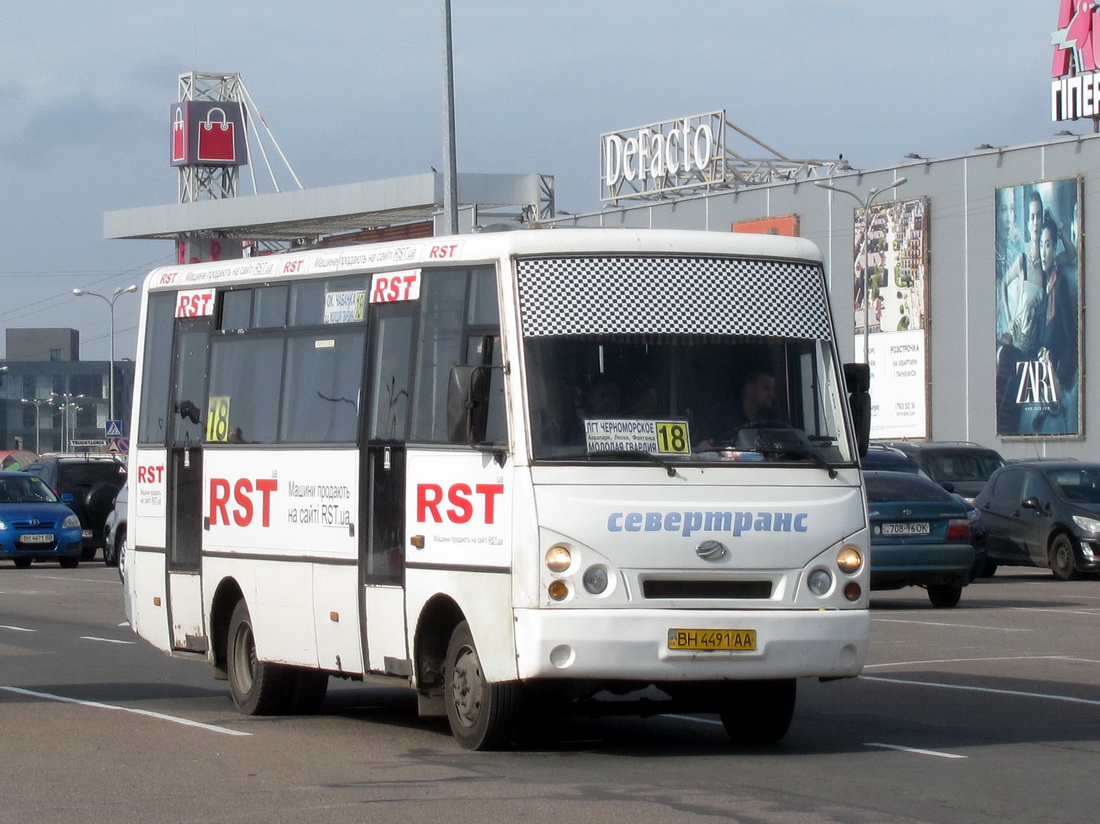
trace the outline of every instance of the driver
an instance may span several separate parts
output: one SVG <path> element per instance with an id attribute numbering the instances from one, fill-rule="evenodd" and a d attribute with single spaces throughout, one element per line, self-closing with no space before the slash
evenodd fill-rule
<path id="1" fill-rule="evenodd" d="M 735 438 L 738 430 L 748 424 L 764 420 L 773 421 L 778 419 L 773 409 L 776 398 L 776 379 L 770 371 L 761 367 L 754 367 L 743 373 L 738 384 L 737 401 L 732 415 L 713 428 L 712 435 L 696 445 L 701 448 L 710 448 L 721 442 L 730 442 Z"/>

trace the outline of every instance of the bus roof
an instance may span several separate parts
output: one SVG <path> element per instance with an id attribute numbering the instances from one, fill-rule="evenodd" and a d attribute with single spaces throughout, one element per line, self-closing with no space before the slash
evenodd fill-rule
<path id="1" fill-rule="evenodd" d="M 408 268 L 432 264 L 484 262 L 524 255 L 585 254 L 711 254 L 806 260 L 819 263 L 823 260 L 820 250 L 810 240 L 772 235 L 689 230 L 602 228 L 553 229 L 489 232 L 327 248 L 295 250 L 265 256 L 161 267 L 152 271 L 146 279 L 146 287 L 153 290 L 208 286 L 228 281 L 343 274 Z"/>

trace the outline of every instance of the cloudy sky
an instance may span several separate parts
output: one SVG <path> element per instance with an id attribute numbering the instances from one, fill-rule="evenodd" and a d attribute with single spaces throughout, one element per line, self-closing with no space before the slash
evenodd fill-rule
<path id="1" fill-rule="evenodd" d="M 964 154 L 980 144 L 1013 145 L 1044 141 L 1059 129 L 1049 118 L 1050 33 L 1055 29 L 1060 0 L 873 2 L 869 0 L 685 0 L 452 0 L 459 172 L 554 174 L 558 207 L 575 213 L 599 209 L 599 135 L 659 121 L 724 109 L 729 120 L 790 157 L 809 160 L 843 156 L 856 168 L 894 166 L 910 151 L 932 158 Z M 59 0 L 8 5 L 0 37 L 0 325 L 6 328 L 48 326 L 79 328 L 85 361 L 109 357 L 109 315 L 106 303 L 70 295 L 74 287 L 108 294 L 175 258 L 169 242 L 103 240 L 103 212 L 176 202 L 178 173 L 168 165 L 168 114 L 182 72 L 238 72 L 302 184 L 309 189 L 442 169 L 442 0 L 224 0 L 166 4 L 137 0 Z M 117 356 L 133 355 L 137 298 L 126 294 L 116 304 Z"/>

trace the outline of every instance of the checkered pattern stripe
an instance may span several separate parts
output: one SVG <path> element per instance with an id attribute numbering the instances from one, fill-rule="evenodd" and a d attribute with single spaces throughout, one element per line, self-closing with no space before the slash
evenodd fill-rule
<path id="1" fill-rule="evenodd" d="M 677 257 L 579 257 L 548 259 L 521 259 L 517 263 L 521 319 L 524 336 L 533 337 L 590 334 L 746 335 L 827 340 L 831 338 L 821 269 L 811 264 L 751 259 Z"/>

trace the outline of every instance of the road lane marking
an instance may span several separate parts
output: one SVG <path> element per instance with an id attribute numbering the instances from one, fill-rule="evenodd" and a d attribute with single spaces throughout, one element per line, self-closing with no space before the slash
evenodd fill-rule
<path id="1" fill-rule="evenodd" d="M 1093 706 L 1100 706 L 1100 700 L 1081 698 L 1070 696 L 1019 691 L 994 688 L 950 684 L 902 679 L 886 678 L 878 676 L 861 676 L 857 677 L 864 680 L 905 685 L 969 691 L 1015 697 L 1034 698 Z"/>
<path id="2" fill-rule="evenodd" d="M 106 584 L 114 586 L 118 585 L 117 581 L 98 579 L 83 579 L 69 576 L 47 575 L 36 575 L 36 579 L 49 580 L 54 580 L 70 582 L 78 582 L 102 584 Z"/>
<path id="3" fill-rule="evenodd" d="M 906 752 L 914 754 L 926 755 L 951 759 L 966 759 L 968 756 L 931 750 L 882 743 L 868 742 L 864 746 L 881 748 Z"/>
<path id="4" fill-rule="evenodd" d="M 7 625 L 0 625 L 0 629 L 5 629 L 13 631 L 22 632 L 37 632 L 37 630 L 29 628 Z"/>
<path id="5" fill-rule="evenodd" d="M 1008 610 L 1019 611 L 1037 611 L 1047 613 L 1074 614 L 1094 617 L 1100 614 L 1100 608 L 1089 610 L 1076 610 L 1052 608 L 1009 607 Z"/>
<path id="6" fill-rule="evenodd" d="M 1063 656 L 1046 655 L 1048 656 L 1012 656 L 990 657 L 976 657 L 920 660 L 872 664 L 865 665 L 864 669 L 888 667 L 909 666 L 952 663 L 968 663 L 1002 661 L 1067 660 L 1089 662 L 1088 659 L 1070 658 Z"/>
<path id="7" fill-rule="evenodd" d="M 122 711 L 193 727 L 213 732 L 234 736 L 251 736 L 251 733 L 221 727 L 152 711 L 72 698 L 68 697 L 34 691 L 16 687 L 0 685 L 0 690 L 23 695 L 96 708 Z"/>
<path id="8" fill-rule="evenodd" d="M 133 641 L 114 639 L 91 636 L 78 636 L 82 640 L 86 640 L 107 643 L 126 645 L 133 645 L 138 642 Z"/>
<path id="9" fill-rule="evenodd" d="M 916 624 L 926 626 L 933 626 L 959 628 L 965 628 L 1000 631 L 1007 632 L 1031 632 L 1032 630 L 1024 628 L 1008 628 L 1000 626 L 987 626 L 969 625 L 945 622 L 919 621 L 915 620 L 872 618 L 873 622 L 899 623 L 906 624 Z"/>

